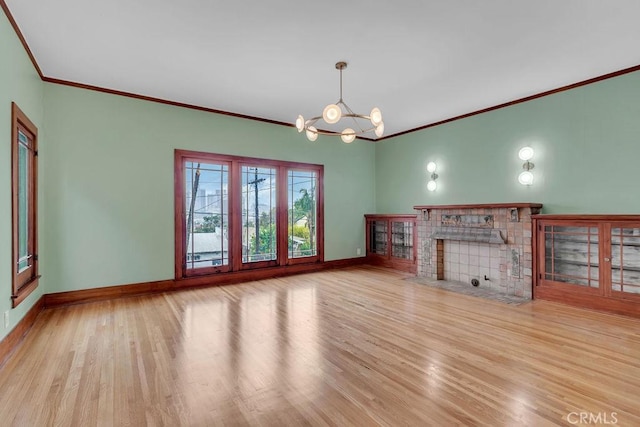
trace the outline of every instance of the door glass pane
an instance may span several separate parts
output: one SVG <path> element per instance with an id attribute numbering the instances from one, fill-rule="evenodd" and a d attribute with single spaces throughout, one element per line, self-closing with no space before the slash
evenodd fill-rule
<path id="1" fill-rule="evenodd" d="M 313 256 L 317 256 L 317 240 L 316 231 L 317 209 L 317 195 L 318 175 L 315 171 L 293 170 L 288 170 L 288 254 L 289 258 L 296 258 Z"/>
<path id="2" fill-rule="evenodd" d="M 27 137 L 20 131 L 18 133 L 19 142 L 18 147 L 18 240 L 18 272 L 25 270 L 30 265 L 28 244 L 29 240 L 29 172 L 29 153 L 27 145 L 28 143 Z"/>
<path id="3" fill-rule="evenodd" d="M 400 222 L 394 221 L 391 222 L 392 242 L 392 255 L 393 257 L 411 260 L 413 257 L 413 237 L 412 222 Z"/>
<path id="4" fill-rule="evenodd" d="M 370 245 L 369 252 L 374 254 L 383 255 L 387 255 L 387 243 L 388 239 L 387 230 L 387 221 L 370 221 Z"/>
<path id="5" fill-rule="evenodd" d="M 599 288 L 599 263 L 598 240 L 598 231 L 597 227 L 546 226 L 544 234 L 545 242 L 545 279 L 581 286 L 595 288 Z"/>
<path id="6" fill-rule="evenodd" d="M 611 256 L 611 278 L 612 290 L 625 293 L 640 294 L 640 228 L 635 227 L 625 227 L 623 228 L 612 228 L 611 245 L 612 249 Z"/>
<path id="7" fill-rule="evenodd" d="M 185 178 L 186 246 L 186 261 L 187 269 L 193 269 L 229 265 L 228 230 L 229 216 L 228 199 L 229 171 L 227 164 L 211 164 L 196 162 L 185 162 Z"/>
<path id="8" fill-rule="evenodd" d="M 242 184 L 242 262 L 251 262 L 275 260 L 277 256 L 276 199 L 276 168 L 271 168 L 248 166 L 241 166 Z"/>

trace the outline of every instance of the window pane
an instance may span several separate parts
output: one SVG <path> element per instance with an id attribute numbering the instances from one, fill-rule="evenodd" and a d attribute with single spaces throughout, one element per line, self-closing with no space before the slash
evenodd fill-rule
<path id="1" fill-rule="evenodd" d="M 317 209 L 317 173 L 313 171 L 300 171 L 290 170 L 288 173 L 288 209 L 289 213 L 288 230 L 288 248 L 289 258 L 296 258 L 313 256 L 317 256 L 317 240 L 316 231 Z"/>
<path id="2" fill-rule="evenodd" d="M 28 245 L 29 237 L 29 196 L 29 153 L 26 145 L 27 139 L 23 133 L 19 131 L 18 160 L 18 258 L 19 256 L 17 268 L 19 273 L 29 266 L 29 249 Z"/>
<path id="3" fill-rule="evenodd" d="M 227 164 L 213 164 L 190 162 L 185 163 L 185 177 L 186 247 L 186 261 L 187 269 L 202 268 L 229 265 L 228 230 L 229 217 L 228 196 L 229 171 Z"/>
<path id="4" fill-rule="evenodd" d="M 275 260 L 277 256 L 276 197 L 276 169 L 272 168 L 245 166 L 241 166 L 242 184 L 242 262 L 251 262 Z M 256 239 L 256 229 L 259 233 Z"/>

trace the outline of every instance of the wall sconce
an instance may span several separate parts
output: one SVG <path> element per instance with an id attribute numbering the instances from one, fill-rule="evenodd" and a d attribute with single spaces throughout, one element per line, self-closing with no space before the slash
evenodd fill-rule
<path id="1" fill-rule="evenodd" d="M 525 170 L 519 174 L 518 179 L 519 183 L 526 186 L 532 185 L 533 181 L 533 175 L 530 171 L 535 165 L 529 161 L 533 158 L 534 152 L 532 148 L 527 146 L 520 149 L 518 155 L 521 160 L 525 161 L 522 167 Z"/>
<path id="2" fill-rule="evenodd" d="M 427 189 L 432 192 L 436 190 L 437 186 L 436 179 L 437 181 L 438 176 L 435 172 L 437 168 L 437 166 L 435 162 L 429 162 L 427 165 L 427 170 L 430 174 L 430 179 L 427 184 Z"/>

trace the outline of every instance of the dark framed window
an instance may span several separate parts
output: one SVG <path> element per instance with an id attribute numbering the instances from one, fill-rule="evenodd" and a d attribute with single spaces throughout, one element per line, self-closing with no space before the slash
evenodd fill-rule
<path id="1" fill-rule="evenodd" d="M 317 255 L 318 251 L 318 236 L 317 221 L 318 215 L 317 211 L 320 185 L 318 171 L 309 169 L 296 168 L 287 170 L 288 221 L 287 238 L 289 263 L 296 263 Z"/>
<path id="2" fill-rule="evenodd" d="M 12 128 L 11 143 L 12 161 L 11 165 L 12 175 L 12 299 L 14 308 L 25 299 L 38 286 L 37 221 L 37 128 L 19 108 L 16 104 L 12 102 Z"/>
<path id="3" fill-rule="evenodd" d="M 185 269 L 200 274 L 206 274 L 214 272 L 228 271 L 230 267 L 230 256 L 228 236 L 229 214 L 229 201 L 227 191 L 230 181 L 231 163 L 226 161 L 188 159 L 183 162 L 184 192 L 182 211 L 186 213 L 184 221 L 185 230 L 184 236 Z"/>
<path id="4" fill-rule="evenodd" d="M 175 261 L 176 279 L 202 275 L 323 261 L 323 166 L 319 165 L 223 155 L 182 150 L 176 150 L 174 163 L 175 173 Z"/>
<path id="5" fill-rule="evenodd" d="M 277 201 L 278 187 L 278 176 L 279 168 L 273 164 L 268 165 L 258 162 L 240 162 L 240 172 L 241 176 L 240 185 L 242 217 L 240 227 L 242 238 L 242 268 L 247 269 L 278 265 L 278 236 L 279 226 L 277 218 L 278 210 Z"/>

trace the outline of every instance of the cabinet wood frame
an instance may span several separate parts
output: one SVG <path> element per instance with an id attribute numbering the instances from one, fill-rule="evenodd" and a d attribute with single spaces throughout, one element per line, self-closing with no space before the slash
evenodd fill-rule
<path id="1" fill-rule="evenodd" d="M 619 291 L 613 290 L 612 269 L 612 228 L 640 228 L 640 215 L 532 215 L 533 225 L 533 299 L 544 299 L 581 307 L 640 317 L 640 294 Z M 569 284 L 545 278 L 545 226 L 584 227 L 593 227 L 598 229 L 598 274 L 599 288 L 592 288 Z M 621 262 L 620 269 L 625 268 Z"/>
<path id="2" fill-rule="evenodd" d="M 417 214 L 366 214 L 365 219 L 366 249 L 367 262 L 371 264 L 383 266 L 415 274 L 417 271 L 417 230 L 416 228 Z M 406 259 L 393 256 L 392 245 L 392 222 L 407 222 L 411 223 L 412 230 L 411 235 L 412 240 L 411 259 Z M 378 254 L 371 251 L 371 244 L 372 240 L 371 231 L 372 222 L 381 221 L 386 222 L 387 237 L 386 235 L 387 253 L 384 255 Z"/>

